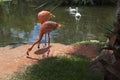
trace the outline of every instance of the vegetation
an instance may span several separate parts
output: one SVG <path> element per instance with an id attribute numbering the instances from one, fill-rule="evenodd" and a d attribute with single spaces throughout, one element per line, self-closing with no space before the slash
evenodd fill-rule
<path id="1" fill-rule="evenodd" d="M 0 2 L 5 1 L 12 1 L 10 0 L 0 0 Z"/>
<path id="2" fill-rule="evenodd" d="M 64 4 L 71 5 L 109 5 L 117 3 L 116 2 L 116 0 L 67 0 L 63 2 Z"/>
<path id="3" fill-rule="evenodd" d="M 30 2 L 38 4 L 40 3 L 41 5 L 39 6 L 43 5 L 41 6 L 47 5 L 52 3 L 52 4 L 56 4 L 59 3 L 63 6 L 68 5 L 115 5 L 117 1 L 118 0 L 0 0 L 0 2 L 3 1 L 11 1 L 15 4 L 19 4 L 21 2 Z M 53 3 L 53 2 L 54 2 L 55 3 Z"/>
<path id="4" fill-rule="evenodd" d="M 90 40 L 88 41 L 83 41 L 74 43 L 74 45 L 86 44 L 90 44 L 101 45 L 101 46 L 106 44 L 104 43 L 106 42 L 102 42 L 95 40 Z"/>
<path id="5" fill-rule="evenodd" d="M 87 41 L 83 41 L 74 43 L 73 45 L 82 45 L 83 44 L 88 45 L 92 44 L 97 46 L 98 47 L 98 51 L 101 52 L 101 51 L 105 45 L 106 43 L 107 42 L 102 42 L 95 40 L 91 40 Z"/>
<path id="6" fill-rule="evenodd" d="M 10 79 L 12 80 L 101 80 L 101 77 L 92 73 L 91 72 L 89 68 L 90 64 L 90 61 L 86 58 L 83 56 L 79 56 L 79 57 L 74 56 L 72 57 L 53 57 L 47 58 L 41 61 L 34 65 L 27 67 L 26 71 L 23 73 L 18 73 L 14 76 L 12 76 L 14 77 Z"/>

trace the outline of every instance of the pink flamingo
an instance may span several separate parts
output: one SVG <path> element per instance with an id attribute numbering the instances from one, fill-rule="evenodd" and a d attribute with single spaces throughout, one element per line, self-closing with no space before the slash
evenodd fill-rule
<path id="1" fill-rule="evenodd" d="M 52 21 L 47 21 L 45 22 L 41 25 L 41 26 L 39 38 L 29 49 L 28 47 L 27 54 L 29 57 L 29 52 L 31 51 L 34 46 L 34 45 L 42 43 L 41 42 L 42 38 L 44 34 L 48 34 L 48 46 L 50 46 L 50 35 L 49 37 L 50 33 L 51 32 L 59 27 L 61 27 L 63 25 Z"/>

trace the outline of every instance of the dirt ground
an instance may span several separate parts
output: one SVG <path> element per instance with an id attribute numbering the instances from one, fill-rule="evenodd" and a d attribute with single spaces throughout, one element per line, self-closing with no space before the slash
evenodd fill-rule
<path id="1" fill-rule="evenodd" d="M 32 45 L 24 45 L 14 48 L 9 47 L 11 46 L 1 47 L 0 48 L 0 57 L 1 55 L 0 60 L 0 80 L 4 80 L 4 78 L 8 77 L 13 74 L 13 73 L 18 71 L 22 68 L 26 66 L 27 66 L 37 63 L 37 61 L 41 60 L 41 59 L 45 58 L 45 54 L 48 53 L 49 50 L 49 56 L 54 56 L 69 55 L 84 55 L 90 58 L 95 58 L 99 53 L 97 47 L 94 45 L 83 45 L 77 46 L 67 45 L 56 43 L 55 44 L 51 44 L 51 46 L 49 47 L 39 49 L 38 50 L 36 45 L 30 53 L 30 54 L 29 58 L 26 58 L 26 54 L 27 48 L 31 46 Z"/>

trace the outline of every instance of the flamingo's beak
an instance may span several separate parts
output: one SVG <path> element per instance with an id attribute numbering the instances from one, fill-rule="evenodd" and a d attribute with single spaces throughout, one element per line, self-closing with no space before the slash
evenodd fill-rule
<path id="1" fill-rule="evenodd" d="M 55 18 L 54 17 L 56 16 L 52 14 L 51 13 L 51 17 Z"/>
<path id="2" fill-rule="evenodd" d="M 62 24 L 58 24 L 60 23 L 57 24 L 58 26 L 59 27 L 65 26 Z"/>
<path id="3" fill-rule="evenodd" d="M 57 16 L 53 15 L 51 16 L 55 18 Z"/>

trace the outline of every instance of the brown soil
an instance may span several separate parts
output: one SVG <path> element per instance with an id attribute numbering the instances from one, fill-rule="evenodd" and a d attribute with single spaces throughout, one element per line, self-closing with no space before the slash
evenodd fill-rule
<path id="1" fill-rule="evenodd" d="M 29 65 L 37 63 L 37 61 L 42 59 L 46 57 L 43 57 L 44 54 L 48 52 L 48 50 L 50 51 L 49 56 L 54 56 L 69 55 L 84 55 L 90 58 L 95 58 L 99 53 L 97 49 L 99 49 L 94 45 L 86 45 L 74 46 L 61 44 L 55 43 L 57 44 L 51 44 L 51 47 L 43 48 L 38 50 L 36 45 L 30 53 L 30 57 L 28 58 L 26 58 L 26 52 L 28 47 L 30 47 L 30 45 L 24 45 L 14 48 L 11 49 L 9 46 L 5 47 L 0 47 L 0 57 L 1 55 L 0 60 L 0 80 L 4 80 L 2 79 L 5 78 L 9 76 L 15 72 L 19 71 L 22 67 L 29 66 Z"/>

